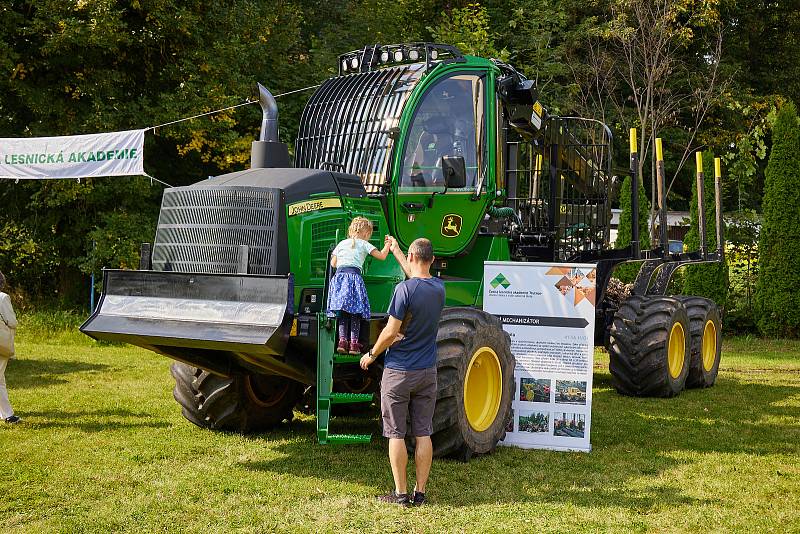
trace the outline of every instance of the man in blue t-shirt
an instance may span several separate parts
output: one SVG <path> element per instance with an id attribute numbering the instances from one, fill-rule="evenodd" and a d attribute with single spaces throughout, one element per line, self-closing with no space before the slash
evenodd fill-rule
<path id="1" fill-rule="evenodd" d="M 422 505 L 425 500 L 425 489 L 432 461 L 432 423 L 437 393 L 436 366 L 436 341 L 439 320 L 445 301 L 445 290 L 443 282 L 429 273 L 434 259 L 432 245 L 428 239 L 416 239 L 409 248 L 407 259 L 394 239 L 390 238 L 391 250 L 409 278 L 396 286 L 389 308 L 389 319 L 371 351 L 361 358 L 361 367 L 366 370 L 387 348 L 381 384 L 381 408 L 384 436 L 389 438 L 389 456 L 396 490 L 378 498 L 382 501 L 404 505 Z M 416 440 L 415 452 L 416 484 L 413 496 L 408 496 L 406 479 L 407 455 L 405 440 L 409 415 L 411 423 L 411 434 Z"/>

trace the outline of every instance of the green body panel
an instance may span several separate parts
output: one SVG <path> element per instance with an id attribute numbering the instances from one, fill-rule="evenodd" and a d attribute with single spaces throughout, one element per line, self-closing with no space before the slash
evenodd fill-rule
<path id="1" fill-rule="evenodd" d="M 485 261 L 508 261 L 510 257 L 508 239 L 504 236 L 493 236 L 487 235 L 477 237 L 468 254 L 463 255 L 448 259 L 440 275 L 444 281 L 446 290 L 446 306 L 482 306 L 483 282 L 483 267 Z"/>
<path id="2" fill-rule="evenodd" d="M 290 269 L 294 276 L 295 309 L 299 309 L 301 290 L 308 288 L 323 289 L 329 250 L 347 236 L 347 229 L 353 217 L 363 216 L 373 221 L 375 230 L 370 243 L 381 249 L 388 227 L 380 201 L 376 199 L 340 197 L 333 194 L 326 197 L 316 195 L 314 199 L 339 199 L 342 207 L 327 208 L 292 216 L 288 216 L 290 206 L 287 206 L 287 223 L 288 243 L 290 254 Z M 371 308 L 376 311 L 382 312 L 387 309 L 395 284 L 404 278 L 402 269 L 391 254 L 384 262 L 368 256 L 364 264 L 363 277 L 368 291 Z"/>

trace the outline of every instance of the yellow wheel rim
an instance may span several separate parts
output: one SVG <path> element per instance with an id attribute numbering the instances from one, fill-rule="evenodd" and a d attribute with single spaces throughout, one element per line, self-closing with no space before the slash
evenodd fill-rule
<path id="1" fill-rule="evenodd" d="M 708 320 L 705 325 L 702 340 L 702 357 L 704 370 L 708 372 L 712 370 L 716 358 L 717 348 L 717 332 L 715 324 L 712 320 Z"/>
<path id="2" fill-rule="evenodd" d="M 498 357 L 494 350 L 484 346 L 475 351 L 468 365 L 464 385 L 464 406 L 468 422 L 474 430 L 480 432 L 489 428 L 496 418 L 501 404 L 503 379 L 501 365 Z"/>
<path id="3" fill-rule="evenodd" d="M 685 333 L 683 327 L 679 322 L 674 323 L 670 332 L 668 344 L 668 361 L 669 373 L 673 379 L 677 379 L 683 370 L 685 358 Z"/>

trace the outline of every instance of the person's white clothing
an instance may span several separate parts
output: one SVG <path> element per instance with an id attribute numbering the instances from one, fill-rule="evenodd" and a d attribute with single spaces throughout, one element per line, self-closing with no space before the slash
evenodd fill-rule
<path id="1" fill-rule="evenodd" d="M 6 293 L 0 292 L 0 329 L 3 329 L 4 338 L 10 341 L 11 354 L 8 358 L 4 357 L 0 357 L 0 418 L 5 419 L 14 415 L 14 411 L 10 404 L 6 385 L 5 372 L 7 366 L 10 359 L 14 357 L 14 346 L 13 341 L 17 326 L 17 320 L 9 297 Z"/>
<path id="2" fill-rule="evenodd" d="M 366 257 L 377 248 L 367 241 L 357 238 L 347 238 L 339 243 L 331 254 L 337 257 L 336 268 L 350 267 L 355 267 L 362 270 Z"/>
<path id="3" fill-rule="evenodd" d="M 0 419 L 6 419 L 14 415 L 13 407 L 10 404 L 6 385 L 5 374 L 5 370 L 10 359 L 0 359 Z"/>

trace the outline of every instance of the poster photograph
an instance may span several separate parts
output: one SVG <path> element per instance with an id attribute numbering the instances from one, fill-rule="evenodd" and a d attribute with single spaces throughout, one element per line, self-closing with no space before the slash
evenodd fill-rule
<path id="1" fill-rule="evenodd" d="M 551 392 L 551 380 L 548 378 L 543 379 L 535 378 L 520 378 L 520 396 L 519 400 L 525 402 L 541 402 L 546 403 L 550 402 Z"/>
<path id="2" fill-rule="evenodd" d="M 510 430 L 501 444 L 529 448 L 543 448 L 557 450 L 590 451 L 591 406 L 596 288 L 596 272 L 593 264 L 486 262 L 484 273 L 484 309 L 498 317 L 511 338 L 511 349 L 516 359 L 515 377 L 516 387 Z"/>

